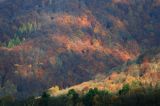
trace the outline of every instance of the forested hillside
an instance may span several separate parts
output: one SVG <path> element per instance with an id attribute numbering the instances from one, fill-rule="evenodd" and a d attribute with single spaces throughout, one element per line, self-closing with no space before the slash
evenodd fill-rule
<path id="1" fill-rule="evenodd" d="M 160 40 L 160 0 L 0 0 L 0 96 L 11 95 L 21 98 L 25 98 L 32 95 L 38 95 L 50 87 L 57 85 L 62 89 L 87 81 L 97 78 L 98 75 L 107 75 L 114 71 L 115 68 L 123 67 L 124 64 L 128 64 L 136 61 L 139 56 L 145 53 L 154 57 L 153 52 L 159 50 Z M 138 67 L 142 63 L 137 63 L 132 66 Z M 155 61 L 154 64 L 160 64 Z M 150 69 L 142 69 L 145 71 Z M 131 66 L 126 65 L 130 68 Z M 143 61 L 148 61 L 147 59 Z"/>

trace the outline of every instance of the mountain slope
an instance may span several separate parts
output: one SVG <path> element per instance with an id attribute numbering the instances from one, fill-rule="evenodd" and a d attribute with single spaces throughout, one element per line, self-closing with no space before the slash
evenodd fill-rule
<path id="1" fill-rule="evenodd" d="M 0 54 L 1 86 L 3 93 L 7 86 L 11 83 L 14 90 L 13 94 L 22 97 L 30 95 L 36 95 L 40 92 L 54 85 L 58 85 L 63 88 L 93 79 L 98 74 L 102 74 L 109 73 L 112 68 L 119 66 L 128 61 L 132 61 L 149 48 L 157 47 L 158 49 L 160 39 L 159 35 L 160 19 L 159 11 L 160 7 L 158 0 L 142 0 L 141 2 L 138 0 L 85 0 L 14 0 L 16 1 L 8 0 L 4 0 L 0 2 L 0 25 L 0 38 L 1 42 L 6 44 L 17 35 L 22 40 L 22 44 L 11 48 L 0 47 Z"/>

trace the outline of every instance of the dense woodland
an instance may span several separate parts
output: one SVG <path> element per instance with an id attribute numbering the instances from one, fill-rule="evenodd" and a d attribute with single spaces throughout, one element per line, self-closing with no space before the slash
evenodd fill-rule
<path id="1" fill-rule="evenodd" d="M 0 105 L 4 106 L 8 105 L 13 106 L 27 106 L 45 106 L 50 105 L 59 106 L 63 105 L 76 106 L 91 106 L 122 105 L 158 105 L 159 93 L 160 69 L 160 0 L 0 0 L 0 99 L 1 97 Z M 140 86 L 140 88 L 132 89 L 134 84 Z M 47 92 L 42 94 L 45 90 Z"/>

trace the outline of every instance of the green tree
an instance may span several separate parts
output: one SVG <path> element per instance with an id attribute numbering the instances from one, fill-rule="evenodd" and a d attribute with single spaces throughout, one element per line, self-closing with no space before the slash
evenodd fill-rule
<path id="1" fill-rule="evenodd" d="M 18 36 L 15 36 L 13 39 L 9 40 L 7 47 L 10 48 L 11 48 L 20 44 L 22 43 L 20 42 L 22 42 Z"/>
<path id="2" fill-rule="evenodd" d="M 92 89 L 91 88 L 85 96 L 84 94 L 83 103 L 87 106 L 92 106 L 93 104 L 93 99 L 96 94 L 98 94 L 98 89 L 96 88 Z"/>
<path id="3" fill-rule="evenodd" d="M 75 106 L 76 104 L 76 102 L 77 104 L 79 99 L 79 95 L 74 89 L 70 89 L 72 90 L 69 90 L 67 95 L 68 101 L 67 105 L 68 104 L 70 106 Z"/>
<path id="4" fill-rule="evenodd" d="M 48 104 L 50 96 L 47 92 L 43 92 L 42 97 L 41 95 L 41 100 L 40 105 L 44 106 L 48 106 Z"/>
<path id="5" fill-rule="evenodd" d="M 129 84 L 127 84 L 123 85 L 123 87 L 120 91 L 119 89 L 119 94 L 122 95 L 124 95 L 128 93 L 130 89 L 130 88 Z"/>

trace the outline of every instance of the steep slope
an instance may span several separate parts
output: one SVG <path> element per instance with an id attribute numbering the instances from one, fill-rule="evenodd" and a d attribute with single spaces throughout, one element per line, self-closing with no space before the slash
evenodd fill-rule
<path id="1" fill-rule="evenodd" d="M 136 59 L 139 55 L 150 47 L 154 47 L 159 46 L 160 37 L 159 36 L 160 16 L 159 12 L 160 6 L 158 0 L 142 0 L 140 3 L 139 0 L 72 0 L 4 0 L 0 2 L 0 25 L 1 42 L 6 43 L 15 36 L 19 36 L 23 43 L 12 48 L 0 48 L 0 56 L 1 84 L 2 92 L 12 84 L 11 89 L 14 88 L 13 94 L 22 97 L 29 95 L 34 95 L 53 85 L 58 85 L 63 88 L 85 81 L 93 79 L 96 75 L 100 73 L 102 74 L 107 73 L 113 68 L 123 64 L 124 63 Z"/>

